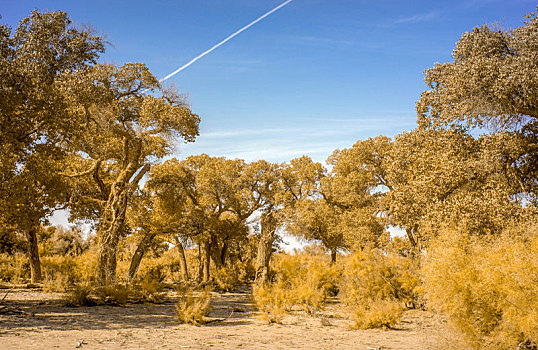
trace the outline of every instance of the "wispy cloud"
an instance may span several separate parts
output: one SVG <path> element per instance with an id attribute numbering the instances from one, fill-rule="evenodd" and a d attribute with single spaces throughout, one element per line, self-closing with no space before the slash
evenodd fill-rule
<path id="1" fill-rule="evenodd" d="M 431 11 L 431 12 L 412 15 L 413 16 L 401 17 L 393 22 L 396 24 L 403 24 L 412 23 L 425 22 L 430 21 L 435 19 L 441 14 L 437 11 Z"/>
<path id="2" fill-rule="evenodd" d="M 219 131 L 202 133 L 201 137 L 209 139 L 216 138 L 229 138 L 241 136 L 249 136 L 273 134 L 277 133 L 290 132 L 290 129 L 277 128 L 265 129 L 257 128 L 255 129 L 243 129 L 227 131 Z"/>
<path id="3" fill-rule="evenodd" d="M 222 129 L 203 131 L 195 143 L 180 145 L 178 157 L 183 158 L 189 155 L 205 153 L 215 156 L 223 156 L 231 159 L 240 158 L 249 161 L 261 159 L 277 162 L 288 161 L 296 157 L 307 155 L 318 161 L 323 162 L 335 149 L 351 147 L 358 140 L 381 134 L 390 136 L 415 127 L 415 118 L 413 113 L 397 113 L 400 111 L 393 111 L 382 117 L 358 117 L 354 118 L 304 117 L 296 119 L 291 122 L 282 120 L 274 127 L 246 125 L 239 129 Z"/>

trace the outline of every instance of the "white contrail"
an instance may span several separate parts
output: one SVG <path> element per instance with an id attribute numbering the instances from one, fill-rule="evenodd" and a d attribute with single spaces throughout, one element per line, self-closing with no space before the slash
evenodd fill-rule
<path id="1" fill-rule="evenodd" d="M 190 61 L 173 72 L 164 77 L 159 80 L 161 83 L 170 78 L 191 65 L 203 57 L 222 45 L 236 36 L 265 18 L 275 12 L 281 8 L 285 6 L 293 0 L 288 0 L 283 3 L 261 16 L 247 25 L 243 27 L 227 37 L 223 40 L 202 53 L 191 60 Z"/>

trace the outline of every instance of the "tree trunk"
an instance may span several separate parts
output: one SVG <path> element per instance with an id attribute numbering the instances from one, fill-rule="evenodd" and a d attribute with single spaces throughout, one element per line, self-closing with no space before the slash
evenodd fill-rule
<path id="1" fill-rule="evenodd" d="M 27 232 L 27 238 L 29 242 L 29 256 L 31 271 L 31 283 L 38 283 L 42 281 L 42 277 L 40 260 L 38 247 L 37 234 L 37 226 L 32 226 Z"/>
<path id="2" fill-rule="evenodd" d="M 210 278 L 210 261 L 211 249 L 211 245 L 209 241 L 205 241 L 202 245 L 202 283 L 208 283 Z"/>
<path id="3" fill-rule="evenodd" d="M 138 162 L 130 162 L 119 175 L 111 187 L 110 193 L 101 216 L 98 231 L 99 242 L 97 268 L 96 274 L 97 282 L 101 285 L 106 285 L 116 283 L 116 264 L 117 246 L 124 227 L 126 213 L 128 201 L 132 191 L 138 184 L 140 180 L 149 169 L 149 164 L 141 168 Z M 130 181 L 131 177 L 138 171 L 139 170 L 138 174 Z M 137 152 L 140 153 L 140 148 Z"/>
<path id="4" fill-rule="evenodd" d="M 272 246 L 276 236 L 277 221 L 272 214 L 263 214 L 261 220 L 261 231 L 256 261 L 256 275 L 255 279 L 256 283 L 264 283 L 267 279 L 269 271 L 269 265 L 272 252 Z"/>
<path id="5" fill-rule="evenodd" d="M 156 235 L 154 232 L 148 231 L 143 237 L 138 246 L 132 257 L 128 274 L 128 282 L 133 281 L 136 276 L 139 267 L 142 259 L 144 255 L 148 248 L 151 244 Z"/>
<path id="6" fill-rule="evenodd" d="M 406 228 L 406 233 L 409 240 L 413 248 L 415 248 L 417 247 L 417 243 L 414 236 L 413 231 L 411 228 Z"/>
<path id="7" fill-rule="evenodd" d="M 216 241 L 212 241 L 210 252 L 211 254 L 211 259 L 214 263 L 217 270 L 221 269 L 223 267 L 221 254 L 221 250 L 217 242 Z"/>
<path id="8" fill-rule="evenodd" d="M 203 276 L 203 257 L 201 243 L 198 246 L 198 268 L 197 275 L 196 279 L 198 283 L 201 283 Z"/>
<path id="9" fill-rule="evenodd" d="M 334 250 L 331 250 L 331 262 L 332 264 L 336 263 L 337 254 L 337 250 L 336 249 L 332 249 Z"/>
<path id="10" fill-rule="evenodd" d="M 176 244 L 176 248 L 177 246 L 180 257 L 180 266 L 182 278 L 185 282 L 189 280 L 189 276 L 187 264 L 183 245 L 182 244 L 179 240 L 177 240 Z"/>
<path id="11" fill-rule="evenodd" d="M 226 262 L 227 246 L 226 242 L 224 242 L 222 247 L 220 251 L 220 255 L 221 263 L 222 266 L 226 266 Z"/>

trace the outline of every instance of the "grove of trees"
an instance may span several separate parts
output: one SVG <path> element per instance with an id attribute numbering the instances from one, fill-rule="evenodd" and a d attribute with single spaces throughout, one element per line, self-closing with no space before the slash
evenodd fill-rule
<path id="1" fill-rule="evenodd" d="M 262 160 L 251 162 L 201 154 L 181 160 L 170 158 L 178 141 L 193 142 L 198 134 L 200 120 L 177 91 L 164 88 L 142 63 L 130 63 L 120 66 L 96 63 L 105 49 L 104 40 L 87 29 L 74 27 L 64 12 L 33 13 L 13 29 L 0 25 L 0 234 L 1 280 L 29 279 L 33 282 L 51 282 L 62 269 L 67 288 L 83 282 L 103 286 L 137 283 L 144 279 L 204 286 L 215 282 L 229 287 L 230 281 L 255 282 L 258 296 L 270 296 L 259 288 L 292 288 L 294 282 L 284 283 L 285 259 L 274 270 L 271 257 L 279 249 L 280 231 L 317 243 L 328 253 L 328 265 L 306 264 L 331 271 L 343 260 L 346 267 L 341 287 L 351 305 L 360 306 L 356 317 L 362 317 L 382 304 L 394 311 L 393 299 L 431 306 L 452 318 L 473 348 L 536 348 L 538 341 L 538 258 L 537 215 L 538 191 L 538 15 L 532 12 L 523 25 L 510 31 L 483 26 L 462 35 L 453 52 L 453 61 L 436 65 L 425 72 L 426 88 L 417 104 L 417 127 L 393 137 L 379 136 L 356 142 L 352 147 L 333 151 L 325 166 L 304 156 L 279 164 Z M 345 289 L 358 283 L 371 289 L 391 276 L 398 276 L 399 289 L 379 296 L 360 296 Z M 72 224 L 90 223 L 91 233 L 85 238 L 78 227 L 64 229 L 47 226 L 47 220 L 55 210 L 68 210 Z M 384 279 L 374 277 L 378 267 L 393 272 Z M 404 238 L 390 237 L 389 227 L 401 228 Z M 489 269 L 488 258 L 495 267 L 487 276 L 478 272 Z M 41 261 L 46 258 L 46 274 Z"/>

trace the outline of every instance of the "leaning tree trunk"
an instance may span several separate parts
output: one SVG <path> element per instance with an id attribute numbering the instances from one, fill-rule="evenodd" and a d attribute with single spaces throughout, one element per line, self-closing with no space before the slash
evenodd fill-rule
<path id="1" fill-rule="evenodd" d="M 133 281 L 136 276 L 139 267 L 142 259 L 145 253 L 150 246 L 152 242 L 156 235 L 157 234 L 151 231 L 147 231 L 145 235 L 144 235 L 132 257 L 128 274 L 128 282 Z"/>
<path id="2" fill-rule="evenodd" d="M 38 247 L 37 234 L 37 226 L 32 226 L 27 232 L 27 238 L 29 242 L 29 256 L 31 271 L 31 283 L 39 283 L 42 279 L 41 266 Z"/>
<path id="3" fill-rule="evenodd" d="M 258 245 L 258 249 L 256 261 L 256 275 L 255 277 L 256 283 L 264 283 L 267 279 L 269 268 L 270 259 L 272 254 L 272 246 L 276 236 L 277 221 L 272 214 L 263 214 L 261 220 L 261 233 Z"/>

